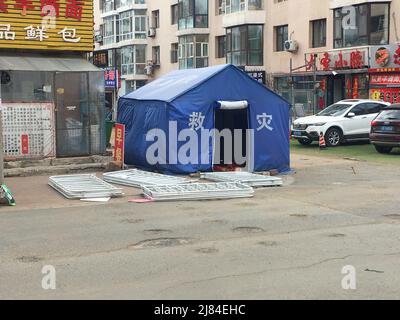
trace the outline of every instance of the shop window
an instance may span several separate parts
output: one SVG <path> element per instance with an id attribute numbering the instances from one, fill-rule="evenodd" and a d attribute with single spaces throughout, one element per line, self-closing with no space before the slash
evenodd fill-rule
<path id="1" fill-rule="evenodd" d="M 1 71 L 1 98 L 3 102 L 53 102 L 53 72 L 38 72 L 16 71 Z"/>
<path id="2" fill-rule="evenodd" d="M 390 3 L 374 3 L 372 4 L 364 4 L 341 8 L 334 10 L 334 48 L 361 46 L 366 45 L 384 45 L 389 43 L 389 19 Z"/>

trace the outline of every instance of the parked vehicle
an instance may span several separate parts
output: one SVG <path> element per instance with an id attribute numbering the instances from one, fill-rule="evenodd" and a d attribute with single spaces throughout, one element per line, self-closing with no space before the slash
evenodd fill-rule
<path id="1" fill-rule="evenodd" d="M 371 124 L 371 129 L 370 138 L 371 142 L 379 153 L 387 154 L 391 152 L 394 147 L 400 147 L 400 104 L 396 104 L 384 109 L 376 118 Z"/>
<path id="2" fill-rule="evenodd" d="M 384 108 L 390 106 L 390 104 L 382 101 L 356 99 L 352 100 L 343 100 L 328 107 L 316 115 L 302 118 L 295 120 L 292 127 L 292 137 L 298 140 L 301 145 L 309 145 L 314 141 L 319 141 L 321 131 L 325 138 L 328 147 L 335 147 L 346 141 L 368 141 L 371 128 L 371 123 L 381 111 Z"/>

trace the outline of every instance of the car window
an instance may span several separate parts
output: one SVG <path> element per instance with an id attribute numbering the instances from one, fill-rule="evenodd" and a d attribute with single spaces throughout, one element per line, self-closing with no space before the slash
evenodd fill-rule
<path id="1" fill-rule="evenodd" d="M 351 104 L 333 104 L 316 115 L 319 116 L 331 116 L 335 117 L 342 116 L 349 107 L 351 107 Z"/>
<path id="2" fill-rule="evenodd" d="M 350 113 L 354 113 L 356 116 L 360 116 L 366 114 L 366 109 L 365 104 L 362 104 L 358 105 L 351 109 Z"/>
<path id="3" fill-rule="evenodd" d="M 383 107 L 383 105 L 378 103 L 366 103 L 366 114 L 376 114 L 380 113 Z"/>
<path id="4" fill-rule="evenodd" d="M 385 121 L 386 120 L 400 120 L 400 110 L 384 110 L 377 118 L 377 120 Z"/>

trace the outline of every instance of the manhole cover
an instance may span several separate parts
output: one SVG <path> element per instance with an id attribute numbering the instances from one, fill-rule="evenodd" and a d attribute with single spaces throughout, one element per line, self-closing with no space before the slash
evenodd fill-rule
<path id="1" fill-rule="evenodd" d="M 250 234 L 251 233 L 260 233 L 265 232 L 265 230 L 261 228 L 257 227 L 238 227 L 233 229 L 233 232 L 244 233 Z"/>
<path id="2" fill-rule="evenodd" d="M 142 241 L 130 247 L 133 248 L 139 248 L 137 249 L 146 248 L 157 248 L 170 247 L 186 245 L 192 243 L 192 240 L 187 238 L 160 238 L 156 239 L 151 239 Z"/>

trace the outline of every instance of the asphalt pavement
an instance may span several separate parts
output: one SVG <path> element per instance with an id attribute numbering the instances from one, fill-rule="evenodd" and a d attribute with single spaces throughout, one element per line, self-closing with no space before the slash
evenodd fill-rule
<path id="1" fill-rule="evenodd" d="M 140 196 L 140 190 L 126 188 L 126 197 L 102 205 L 64 199 L 46 185 L 47 177 L 19 178 L 7 180 L 17 199 L 17 208 L 0 208 L 0 299 L 373 299 L 398 299 L 400 284 L 400 207 L 399 202 L 400 166 L 311 156 L 293 155 L 293 167 L 296 173 L 284 177 L 285 185 L 281 188 L 271 188 L 258 190 L 254 199 L 134 204 L 127 201 Z M 53 266 L 56 273 L 56 290 L 46 290 L 42 288 L 43 266 Z M 356 290 L 344 290 L 342 269 L 346 266 L 354 267 Z"/>

